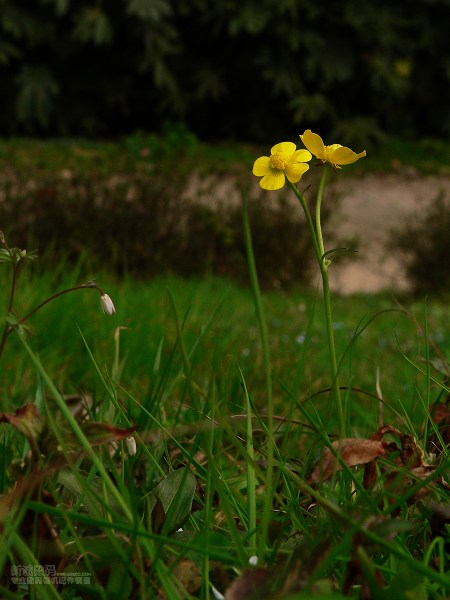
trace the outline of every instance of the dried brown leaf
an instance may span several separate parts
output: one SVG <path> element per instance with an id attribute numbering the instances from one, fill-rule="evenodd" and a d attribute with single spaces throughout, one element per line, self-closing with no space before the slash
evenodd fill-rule
<path id="1" fill-rule="evenodd" d="M 430 413 L 432 419 L 439 430 L 440 436 L 445 446 L 450 445 L 450 408 L 448 404 L 436 402 L 431 408 Z M 442 451 L 441 445 L 441 441 L 435 432 L 429 439 L 430 446 Z"/>
<path id="2" fill-rule="evenodd" d="M 375 483 L 378 477 L 378 471 L 376 466 L 375 461 L 371 461 L 366 463 L 364 468 L 363 485 L 364 489 L 371 489 Z"/>
<path id="3" fill-rule="evenodd" d="M 402 448 L 400 454 L 401 459 L 403 463 L 411 469 L 417 468 L 423 466 L 427 466 L 424 462 L 425 454 L 423 450 L 418 444 L 416 439 L 412 435 L 408 434 L 401 435 L 401 442 Z"/>
<path id="4" fill-rule="evenodd" d="M 14 426 L 17 430 L 25 436 L 29 442 L 33 452 L 37 452 L 37 441 L 42 431 L 43 427 L 39 411 L 36 405 L 31 403 L 28 403 L 22 407 L 18 408 L 14 414 L 10 413 L 0 413 L 0 423 L 5 422 L 9 423 Z"/>
<path id="5" fill-rule="evenodd" d="M 370 436 L 370 439 L 376 441 L 381 441 L 384 436 L 385 435 L 389 433 L 394 434 L 400 437 L 402 436 L 401 432 L 396 428 L 388 424 L 382 426 Z"/>
<path id="6" fill-rule="evenodd" d="M 436 424 L 439 424 L 448 419 L 450 419 L 450 409 L 447 404 L 441 403 L 435 403 L 431 409 L 431 416 Z"/>
<path id="7" fill-rule="evenodd" d="M 380 440 L 376 440 L 352 438 L 346 438 L 332 443 L 333 452 L 330 448 L 326 449 L 322 457 L 318 462 L 310 477 L 310 483 L 317 483 L 325 480 L 332 476 L 334 470 L 342 470 L 343 467 L 342 462 L 349 467 L 370 463 L 378 457 L 385 456 L 387 452 L 385 443 Z M 338 454 L 340 458 L 336 458 L 335 454 Z"/>

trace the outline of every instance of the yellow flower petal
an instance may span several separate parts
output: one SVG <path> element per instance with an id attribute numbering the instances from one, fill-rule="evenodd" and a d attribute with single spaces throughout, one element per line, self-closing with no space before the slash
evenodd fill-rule
<path id="1" fill-rule="evenodd" d="M 267 190 L 276 190 L 280 189 L 284 186 L 285 182 L 285 174 L 281 171 L 276 170 L 272 170 L 267 174 L 260 180 L 260 187 Z"/>
<path id="2" fill-rule="evenodd" d="M 283 154 L 287 156 L 291 155 L 295 152 L 296 148 L 295 144 L 291 142 L 282 142 L 277 144 L 271 148 L 271 153 L 274 154 Z"/>
<path id="3" fill-rule="evenodd" d="M 269 158 L 270 157 L 264 156 L 257 159 L 254 164 L 253 167 L 252 173 L 256 176 L 261 176 L 261 177 L 265 175 L 269 172 Z"/>
<path id="4" fill-rule="evenodd" d="M 292 183 L 297 183 L 301 178 L 304 173 L 309 169 L 309 165 L 303 162 L 296 163 L 290 163 L 286 164 L 285 173 L 288 180 Z"/>
<path id="5" fill-rule="evenodd" d="M 311 153 L 307 150 L 303 149 L 299 149 L 298 151 L 297 149 L 289 160 L 290 163 L 292 161 L 297 162 L 306 162 L 311 161 L 312 157 Z"/>
<path id="6" fill-rule="evenodd" d="M 358 154 L 351 150 L 350 148 L 341 146 L 332 152 L 329 158 L 330 163 L 336 165 L 347 165 L 356 162 L 360 158 L 366 156 L 366 150 Z"/>
<path id="7" fill-rule="evenodd" d="M 310 152 L 306 150 L 301 149 L 296 151 L 286 162 L 285 167 L 285 173 L 289 181 L 293 183 L 297 183 L 305 172 L 309 169 L 309 165 L 305 164 L 307 161 L 311 160 L 312 156 Z"/>
<path id="8" fill-rule="evenodd" d="M 314 133 L 310 130 L 306 130 L 300 137 L 303 143 L 307 149 L 319 159 L 323 159 L 324 155 L 324 151 L 325 147 L 322 139 L 319 135 Z"/>

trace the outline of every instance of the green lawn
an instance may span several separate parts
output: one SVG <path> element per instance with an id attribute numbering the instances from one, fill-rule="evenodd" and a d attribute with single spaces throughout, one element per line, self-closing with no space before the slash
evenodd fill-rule
<path id="1" fill-rule="evenodd" d="M 179 319 L 183 322 L 183 339 L 191 358 L 193 377 L 200 388 L 206 391 L 212 377 L 232 396 L 221 399 L 228 405 L 238 400 L 232 395 L 237 379 L 235 371 L 237 364 L 242 370 L 258 406 L 264 405 L 264 378 L 262 374 L 260 340 L 251 291 L 221 279 L 191 280 L 157 278 L 152 281 L 112 280 L 109 284 L 98 278 L 100 285 L 107 288 L 117 307 L 117 313 L 108 320 L 101 313 L 96 292 L 89 290 L 78 291 L 58 299 L 45 307 L 30 320 L 37 330 L 30 343 L 51 373 L 55 373 L 67 393 L 92 384 L 95 379 L 79 331 L 83 333 L 100 364 L 111 370 L 115 354 L 114 334 L 117 327 L 124 327 L 120 332 L 120 359 L 123 363 L 122 382 L 131 394 L 145 394 L 151 384 L 153 364 L 160 349 L 162 361 L 170 362 L 171 374 L 175 379 L 182 365 L 174 313 L 169 300 L 169 293 L 173 294 Z M 405 301 L 400 305 L 390 296 L 357 295 L 351 298 L 336 298 L 334 302 L 334 324 L 338 356 L 345 356 L 341 368 L 342 383 L 374 394 L 378 371 L 385 402 L 402 413 L 402 403 L 420 423 L 422 411 L 413 409 L 417 402 L 421 377 L 403 355 L 414 361 L 424 359 L 427 350 L 424 338 L 413 321 L 412 316 L 424 327 L 426 321 L 431 337 L 446 355 L 450 345 L 450 326 L 445 317 L 445 304 L 431 300 Z M 327 388 L 329 384 L 328 353 L 323 326 L 323 305 L 313 292 L 265 293 L 264 302 L 269 332 L 278 411 L 283 414 L 289 401 L 285 387 L 303 397 Z M 79 271 L 64 277 L 24 279 L 25 290 L 18 294 L 18 302 L 27 310 L 54 291 L 82 282 Z M 373 428 L 377 405 L 373 397 L 358 394 L 350 396 L 354 428 Z M 21 401 L 14 384 L 18 364 L 18 342 L 14 342 L 15 349 L 7 351 L 3 359 L 10 393 L 16 405 Z M 24 380 L 31 382 L 27 394 L 33 394 L 33 370 Z M 351 345 L 355 333 L 368 325 Z M 327 394 L 315 399 L 320 406 Z"/>
<path id="2" fill-rule="evenodd" d="M 411 480 L 400 492 L 381 483 L 393 460 L 378 462 L 379 484 L 370 492 L 361 486 L 363 470 L 346 470 L 331 484 L 310 487 L 312 467 L 338 428 L 336 411 L 330 398 L 329 362 L 323 326 L 321 301 L 311 292 L 265 293 L 262 298 L 269 333 L 274 401 L 274 463 L 267 464 L 266 388 L 260 338 L 251 292 L 223 279 L 190 280 L 160 278 L 146 283 L 100 276 L 98 282 L 114 300 L 118 312 L 110 318 L 102 314 L 96 290 L 78 290 L 54 300 L 30 319 L 35 330 L 26 347 L 16 335 L 9 339 L 2 361 L 2 399 L 8 412 L 33 400 L 40 409 L 45 435 L 32 419 L 27 430 L 1 424 L 2 492 L 8 492 L 16 479 L 28 481 L 32 458 L 20 468 L 17 461 L 29 448 L 23 436 L 39 445 L 41 472 L 28 497 L 17 496 L 11 513 L 0 496 L 0 519 L 4 526 L 2 570 L 9 564 L 52 564 L 63 556 L 66 574 L 79 569 L 90 574 L 90 584 L 37 588 L 42 597 L 69 598 L 74 588 L 82 597 L 154 597 L 158 592 L 170 598 L 213 598 L 213 589 L 224 591 L 256 555 L 264 568 L 252 584 L 267 597 L 342 597 L 337 590 L 348 590 L 357 598 L 361 578 L 372 592 L 394 600 L 404 584 L 421 597 L 444 598 L 450 589 L 443 571 L 446 558 L 443 534 L 426 533 L 430 509 L 416 501 L 409 510 Z M 341 378 L 348 417 L 347 436 L 366 438 L 382 424 L 393 426 L 390 436 L 403 444 L 410 433 L 425 447 L 423 423 L 428 422 L 428 436 L 434 433 L 425 408 L 442 394 L 441 375 L 422 360 L 436 357 L 424 334 L 424 328 L 445 354 L 450 346 L 450 332 L 444 304 L 433 300 L 398 303 L 384 295 L 334 299 L 334 320 L 338 357 L 342 357 Z M 98 439 L 120 438 L 120 432 L 98 431 L 101 426 L 72 420 L 59 393 L 82 394 L 92 397 L 91 418 L 125 428 L 136 424 L 137 456 L 127 456 L 125 443 L 119 442 L 122 451 L 112 455 L 98 449 Z M 24 276 L 16 304 L 24 313 L 50 294 L 85 280 L 79 270 Z M 30 538 L 23 522 L 39 523 L 43 516 L 59 530 L 52 547 L 43 546 L 42 528 Z M 0 588 L 4 597 L 20 598 L 5 575 Z M 257 577 L 252 569 L 234 583 L 238 588 Z M 270 504 L 266 505 L 269 464 L 273 464 Z M 445 490 L 436 488 L 434 501 L 445 502 Z M 379 417 L 378 393 L 383 395 L 384 409 Z M 357 537 L 366 540 L 354 556 Z M 299 571 L 297 560 L 307 561 Z M 443 457 L 439 472 L 448 464 Z"/>
<path id="3" fill-rule="evenodd" d="M 240 165 L 250 168 L 257 156 L 268 154 L 270 143 L 265 147 L 239 142 L 233 142 L 210 144 L 201 142 L 189 134 L 174 139 L 154 134 L 139 133 L 114 142 L 108 141 L 64 140 L 0 139 L 0 171 L 11 168 L 24 175 L 39 173 L 43 176 L 60 172 L 73 172 L 86 175 L 108 175 L 112 173 L 123 173 L 148 172 L 157 166 L 158 170 L 170 173 L 184 174 L 195 170 L 203 172 L 226 172 Z M 449 174 L 450 151 L 446 142 L 432 139 L 414 140 L 386 138 L 384 142 L 368 150 L 369 160 L 361 161 L 342 172 L 343 176 L 351 176 L 374 172 L 396 172 L 406 167 L 412 167 L 423 173 L 436 173 Z M 294 131 L 292 139 L 300 148 L 301 143 Z"/>

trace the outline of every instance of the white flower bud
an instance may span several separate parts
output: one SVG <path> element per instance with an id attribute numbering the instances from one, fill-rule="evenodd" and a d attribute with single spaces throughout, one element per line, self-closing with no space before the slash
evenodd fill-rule
<path id="1" fill-rule="evenodd" d="M 114 313 L 115 313 L 115 307 L 111 299 L 108 294 L 102 294 L 100 298 L 101 304 L 102 309 L 104 313 L 110 316 Z"/>
<path id="2" fill-rule="evenodd" d="M 136 442 L 134 437 L 132 436 L 128 436 L 130 437 L 125 438 L 125 443 L 128 453 L 130 456 L 134 456 L 136 453 Z"/>

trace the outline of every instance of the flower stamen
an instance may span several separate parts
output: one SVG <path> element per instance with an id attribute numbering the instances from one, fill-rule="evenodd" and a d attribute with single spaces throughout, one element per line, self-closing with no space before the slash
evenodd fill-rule
<path id="1" fill-rule="evenodd" d="M 269 161 L 269 167 L 274 169 L 285 170 L 286 158 L 288 158 L 284 155 L 278 154 L 274 154 L 270 156 Z"/>

